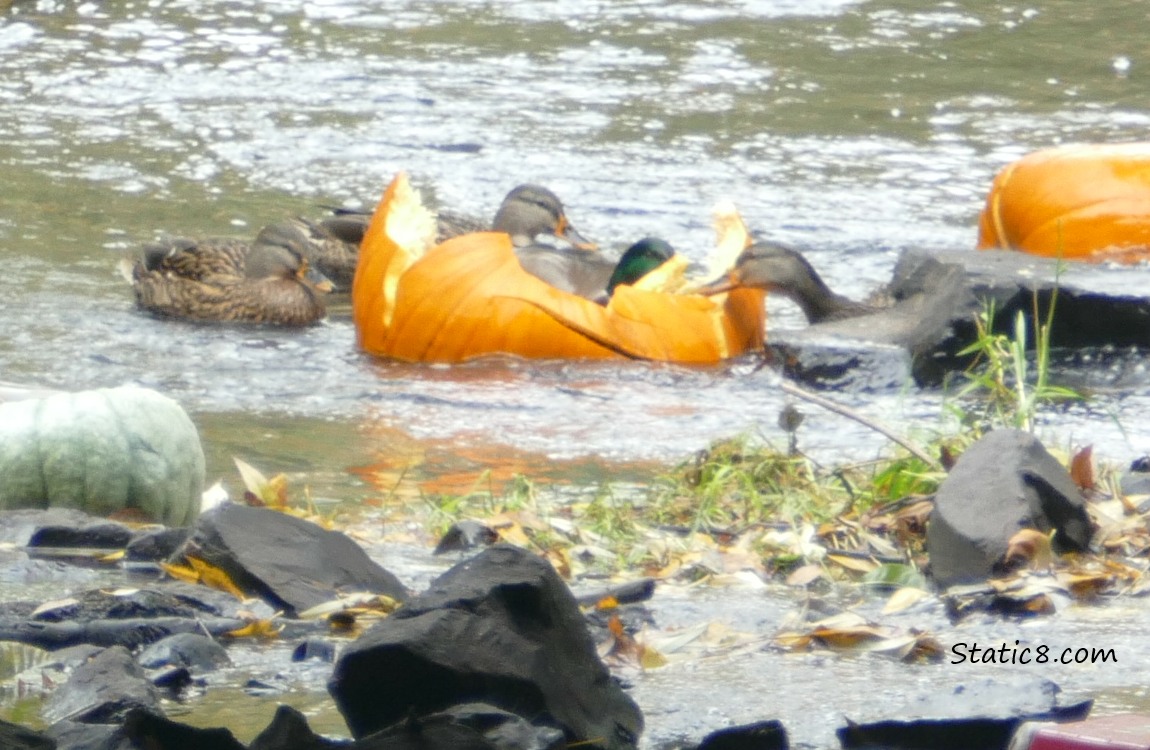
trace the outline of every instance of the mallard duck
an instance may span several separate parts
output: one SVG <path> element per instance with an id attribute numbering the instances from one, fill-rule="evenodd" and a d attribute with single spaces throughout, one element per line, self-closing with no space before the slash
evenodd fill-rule
<path id="1" fill-rule="evenodd" d="M 331 290 L 331 282 L 312 269 L 292 233 L 267 231 L 254 243 L 229 240 L 197 241 L 181 238 L 145 247 L 143 258 L 131 268 L 130 277 L 139 307 L 160 316 L 203 321 L 262 323 L 289 326 L 302 326 L 317 322 L 325 313 L 323 294 Z"/>
<path id="2" fill-rule="evenodd" d="M 879 308 L 847 298 L 832 291 L 806 259 L 796 250 L 773 242 L 761 241 L 748 246 L 737 258 L 734 266 L 724 278 L 720 278 L 697 289 L 698 293 L 710 295 L 725 292 L 738 287 L 750 287 L 781 294 L 797 303 L 811 324 L 857 317 L 875 312 Z"/>
<path id="3" fill-rule="evenodd" d="M 492 222 L 492 230 L 509 234 L 515 247 L 526 247 L 534 245 L 540 235 L 548 235 L 564 240 L 577 250 L 594 250 L 596 246 L 581 236 L 567 218 L 562 202 L 551 190 L 537 184 L 522 184 L 512 189 L 505 197 Z"/>
<path id="4" fill-rule="evenodd" d="M 357 215 L 337 214 L 317 221 L 297 217 L 264 227 L 257 236 L 254 244 L 264 243 L 283 244 L 297 249 L 315 269 L 332 283 L 334 290 L 349 291 L 354 278 L 358 256 L 358 249 L 370 217 L 363 218 Z"/>
<path id="5" fill-rule="evenodd" d="M 548 188 L 534 184 L 522 184 L 512 189 L 504 198 L 491 223 L 474 217 L 447 210 L 438 212 L 436 243 L 478 231 L 498 231 L 510 234 L 519 254 L 521 247 L 525 256 L 542 253 L 545 246 L 535 244 L 540 236 L 556 238 L 579 250 L 594 250 L 595 246 L 580 235 L 568 221 L 561 200 Z M 299 241 L 307 247 L 309 258 L 318 269 L 332 280 L 338 289 L 349 289 L 353 280 L 359 248 L 371 218 L 370 214 L 351 209 L 331 208 L 333 215 L 318 221 L 296 218 L 282 225 L 285 230 L 293 228 L 299 232 Z M 604 261 L 610 264 L 605 278 L 609 277 L 614 262 Z M 603 292 L 603 285 L 598 285 L 598 291 Z"/>
<path id="6" fill-rule="evenodd" d="M 601 254 L 567 248 L 557 248 L 541 245 L 530 245 L 514 249 L 521 265 L 530 274 L 565 292 L 605 304 L 619 284 L 632 284 L 674 256 L 674 249 L 662 239 L 647 237 L 629 247 L 617 262 Z"/>

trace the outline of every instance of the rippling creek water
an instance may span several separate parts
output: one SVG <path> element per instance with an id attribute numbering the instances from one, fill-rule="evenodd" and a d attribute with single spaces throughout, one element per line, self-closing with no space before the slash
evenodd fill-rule
<path id="1" fill-rule="evenodd" d="M 137 382 L 179 398 L 202 429 L 213 475 L 230 474 L 233 454 L 272 470 L 303 472 L 321 495 L 356 501 L 370 491 L 349 471 L 411 450 L 421 454 L 413 482 L 508 461 L 529 474 L 584 484 L 633 478 L 729 435 L 752 431 L 779 442 L 776 376 L 745 361 L 707 369 L 635 364 L 528 363 L 498 360 L 447 368 L 372 361 L 355 351 L 348 309 L 337 305 L 326 324 L 298 333 L 154 321 L 136 312 L 115 267 L 121 257 L 155 236 L 253 234 L 263 224 L 294 214 L 318 215 L 318 204 L 372 205 L 394 172 L 407 169 L 439 205 L 489 216 L 509 187 L 539 181 L 560 193 L 580 231 L 615 249 L 644 234 L 658 234 L 700 262 L 712 244 L 709 209 L 717 199 L 734 199 L 752 229 L 800 246 L 836 290 L 860 298 L 885 282 L 902 248 L 973 248 L 978 209 L 996 169 L 1030 150 L 1062 142 L 1143 140 L 1150 118 L 1146 103 L 1145 4 L 1111 0 L 1020 3 L 762 0 L 656 2 L 321 0 L 302 2 L 216 0 L 83 2 L 9 0 L 0 4 L 0 157 L 5 189 L 0 206 L 0 258 L 7 284 L 0 302 L 0 378 L 71 389 Z M 971 676 L 946 666 L 912 671 L 881 661 L 774 657 L 637 679 L 653 742 L 739 720 L 781 715 L 818 744 L 841 715 L 894 691 Z M 1077 373 L 1102 387 L 1090 406 L 1051 415 L 1042 430 L 1059 447 L 1093 442 L 1097 455 L 1121 462 L 1150 450 L 1148 391 L 1139 353 L 1115 353 L 1104 369 Z M 907 388 L 837 397 L 906 431 L 937 429 L 943 394 Z M 806 409 L 800 445 L 822 459 L 867 458 L 884 449 L 883 439 L 840 418 Z M 1034 628 L 1067 629 L 1060 637 L 1129 644 L 1129 660 L 1144 666 L 1149 657 L 1120 631 L 1146 625 L 1143 607 L 1093 610 Z M 1127 664 L 1120 670 L 1069 670 L 1064 681 L 1100 689 L 1112 708 L 1144 701 Z M 769 327 L 803 326 L 794 307 L 771 300 Z M 733 617 L 767 628 L 771 621 L 731 604 Z M 1132 286 L 1144 287 L 1146 269 L 1124 269 Z M 791 687 L 784 697 L 763 699 L 763 685 Z M 697 605 L 689 600 L 662 605 L 680 614 Z M 711 707 L 716 683 L 732 697 Z"/>

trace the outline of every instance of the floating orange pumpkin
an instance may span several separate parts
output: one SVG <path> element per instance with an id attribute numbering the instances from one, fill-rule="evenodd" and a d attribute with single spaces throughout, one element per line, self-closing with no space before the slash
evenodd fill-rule
<path id="1" fill-rule="evenodd" d="M 653 291 L 633 286 L 619 286 L 606 306 L 558 290 L 524 271 L 517 261 L 509 235 L 491 232 L 460 236 L 424 251 L 434 233 L 434 223 L 402 173 L 390 184 L 374 214 L 362 244 L 353 290 L 353 310 L 359 345 L 369 353 L 411 361 L 458 362 L 497 352 L 533 358 L 599 358 L 620 357 L 689 363 L 713 363 L 763 346 L 765 317 L 762 291 L 742 289 L 715 298 Z"/>
<path id="2" fill-rule="evenodd" d="M 995 179 L 980 218 L 978 249 L 1013 249 L 1037 255 L 1095 262 L 1106 260 L 1134 262 L 1150 257 L 1150 142 L 1106 145 L 1072 145 L 1034 152 L 1004 168 Z"/>

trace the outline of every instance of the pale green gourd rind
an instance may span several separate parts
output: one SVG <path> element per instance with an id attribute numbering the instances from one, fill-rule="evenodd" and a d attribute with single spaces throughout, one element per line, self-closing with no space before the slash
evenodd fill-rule
<path id="1" fill-rule="evenodd" d="M 205 461 L 197 430 L 185 411 L 175 401 L 149 389 L 126 386 L 118 388 L 50 395 L 46 397 L 0 404 L 0 508 L 72 507 L 102 517 L 126 509 L 139 509 L 144 515 L 171 526 L 189 526 L 198 515 L 204 480 Z"/>

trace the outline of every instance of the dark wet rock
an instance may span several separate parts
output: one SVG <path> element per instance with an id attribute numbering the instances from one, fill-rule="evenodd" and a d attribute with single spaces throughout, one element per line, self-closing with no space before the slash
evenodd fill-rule
<path id="1" fill-rule="evenodd" d="M 570 742 L 587 741 L 617 750 L 633 748 L 643 727 L 639 707 L 614 683 L 598 658 L 579 609 L 571 593 L 546 560 L 510 545 L 496 545 L 457 565 L 434 581 L 429 589 L 352 643 L 338 661 L 329 688 L 354 735 L 360 737 L 411 717 L 427 716 L 458 704 L 479 700 L 524 717 L 537 725 L 562 728 Z"/>
<path id="2" fill-rule="evenodd" d="M 355 750 L 501 750 L 479 732 L 470 727 L 454 723 L 449 715 L 440 715 L 435 717 L 411 718 L 358 740 L 353 746 Z"/>
<path id="3" fill-rule="evenodd" d="M 407 598 L 407 591 L 397 578 L 370 559 L 362 548 L 344 534 L 323 529 L 315 524 L 277 511 L 226 503 L 201 516 L 188 540 L 172 559 L 178 561 L 189 554 L 222 569 L 247 594 L 260 598 L 290 616 L 336 598 L 342 593 L 365 592 L 384 594 L 401 601 Z"/>
<path id="4" fill-rule="evenodd" d="M 133 535 L 126 548 L 126 559 L 130 562 L 158 562 L 168 559 L 187 539 L 190 533 L 190 528 L 162 528 L 160 529 L 145 529 Z"/>
<path id="5" fill-rule="evenodd" d="M 1120 489 L 1122 493 L 1132 499 L 1140 512 L 1144 512 L 1150 490 L 1150 456 L 1143 456 L 1134 460 L 1125 472 L 1120 477 Z"/>
<path id="6" fill-rule="evenodd" d="M 166 666 L 177 666 L 188 667 L 197 672 L 207 672 L 232 663 L 226 651 L 216 640 L 199 633 L 180 633 L 162 639 L 145 648 L 137 657 L 138 662 L 145 668 L 154 669 Z"/>
<path id="7" fill-rule="evenodd" d="M 57 547 L 119 549 L 125 548 L 134 533 L 124 524 L 92 516 L 79 510 L 68 508 L 49 508 L 0 511 L 0 542 L 8 542 L 18 546 L 33 547 Z"/>
<path id="8" fill-rule="evenodd" d="M 594 606 L 605 599 L 612 598 L 619 604 L 630 604 L 648 601 L 653 596 L 656 586 L 656 579 L 646 578 L 640 580 L 624 583 L 602 590 L 577 596 L 576 601 L 582 606 Z"/>
<path id="9" fill-rule="evenodd" d="M 328 750 L 349 747 L 350 743 L 326 739 L 316 734 L 310 727 L 305 717 L 297 710 L 288 706 L 280 705 L 277 709 L 272 721 L 250 744 L 248 750 Z"/>
<path id="10" fill-rule="evenodd" d="M 1007 550 L 1010 538 L 1024 527 L 1046 532 L 1057 529 L 1053 539 L 1055 550 L 1061 552 L 1087 549 L 1092 532 L 1092 526 L 1079 491 L 1065 468 L 1030 434 L 1012 428 L 991 431 L 969 448 L 958 460 L 936 493 L 935 504 L 927 529 L 927 547 L 932 577 L 939 586 L 978 582 L 991 575 Z"/>
<path id="11" fill-rule="evenodd" d="M 169 693 L 178 693 L 196 682 L 187 667 L 167 667 L 151 674 L 149 679 L 154 686 Z"/>
<path id="12" fill-rule="evenodd" d="M 1083 719 L 1089 712 L 1093 702 L 1085 701 L 1065 706 L 1059 705 L 1058 696 L 1061 691 L 1057 685 L 1045 679 L 1021 678 L 1017 679 L 986 679 L 959 685 L 919 699 L 911 705 L 894 709 L 885 706 L 886 713 L 901 718 L 863 723 L 851 722 L 835 731 L 844 750 L 855 748 L 885 748 L 889 750 L 1005 750 L 1018 726 L 1027 721 L 1074 721 Z"/>
<path id="13" fill-rule="evenodd" d="M 771 331 L 770 344 L 784 355 L 784 370 L 807 382 L 873 388 L 885 381 L 900 385 L 912 377 L 919 384 L 938 385 L 948 373 L 967 367 L 971 356 L 959 353 L 977 338 L 975 317 L 992 300 L 997 311 L 994 330 L 1011 334 L 1017 312 L 1026 316 L 1031 332 L 1036 296 L 1041 317 L 1058 291 L 1051 339 L 1056 347 L 1150 346 L 1150 292 L 1134 291 L 1129 278 L 1137 269 L 1077 263 L 1058 264 L 1056 260 L 1012 252 L 940 251 L 906 250 L 899 259 L 886 292 L 893 304 L 870 315 L 819 324 L 795 331 Z M 878 366 L 880 373 L 858 373 Z"/>
<path id="14" fill-rule="evenodd" d="M 445 711 L 430 715 L 423 720 L 427 723 L 445 722 L 472 729 L 498 750 L 560 750 L 566 746 L 566 738 L 562 731 L 554 727 L 538 726 L 517 715 L 483 703 L 470 703 L 451 707 Z"/>
<path id="15" fill-rule="evenodd" d="M 768 348 L 774 361 L 786 376 L 796 381 L 820 388 L 869 392 L 902 388 L 908 382 L 912 368 L 912 356 L 906 349 L 896 345 L 879 343 L 843 342 L 832 332 L 826 333 L 818 329 L 835 323 L 825 323 L 809 330 L 772 332 Z"/>
<path id="16" fill-rule="evenodd" d="M 468 550 L 491 545 L 499 540 L 498 532 L 486 524 L 471 520 L 461 520 L 451 525 L 441 538 L 434 550 L 433 554 L 438 555 L 450 552 Z"/>
<path id="17" fill-rule="evenodd" d="M 139 666 L 125 647 L 106 648 L 75 669 L 65 684 L 59 687 L 48 699 L 42 713 L 44 719 L 52 723 L 65 720 L 84 723 L 103 724 L 112 723 L 122 719 L 130 709 L 140 707 L 158 710 L 159 697 Z"/>
<path id="18" fill-rule="evenodd" d="M 0 748 L 7 750 L 56 750 L 56 742 L 50 737 L 41 733 L 0 719 Z"/>
<path id="19" fill-rule="evenodd" d="M 136 750 L 129 739 L 125 737 L 120 726 L 116 724 L 96 724 L 67 721 L 62 721 L 54 724 L 46 730 L 46 734 L 56 741 L 56 750 Z"/>
<path id="20" fill-rule="evenodd" d="M 134 743 L 134 747 L 154 750 L 246 750 L 229 729 L 221 728 L 213 728 L 205 729 L 193 727 L 170 720 L 149 709 L 138 708 L 128 713 L 123 724 L 123 733 Z"/>
<path id="21" fill-rule="evenodd" d="M 69 622 L 49 623 L 19 619 L 0 618 L 0 640 L 13 640 L 49 649 L 89 644 L 106 647 L 119 646 L 134 649 L 177 633 L 207 632 L 217 637 L 246 626 L 245 622 L 239 619 L 212 617 L 189 618 L 173 617 L 114 619 L 96 620 L 88 622 Z"/>
<path id="22" fill-rule="evenodd" d="M 786 750 L 790 747 L 785 727 L 777 720 L 768 720 L 750 724 L 724 728 L 711 733 L 703 739 L 696 750 Z"/>
<path id="23" fill-rule="evenodd" d="M 313 659 L 325 662 L 333 662 L 335 658 L 336 647 L 331 642 L 317 639 L 308 639 L 296 646 L 292 654 L 292 661 L 297 662 Z"/>

